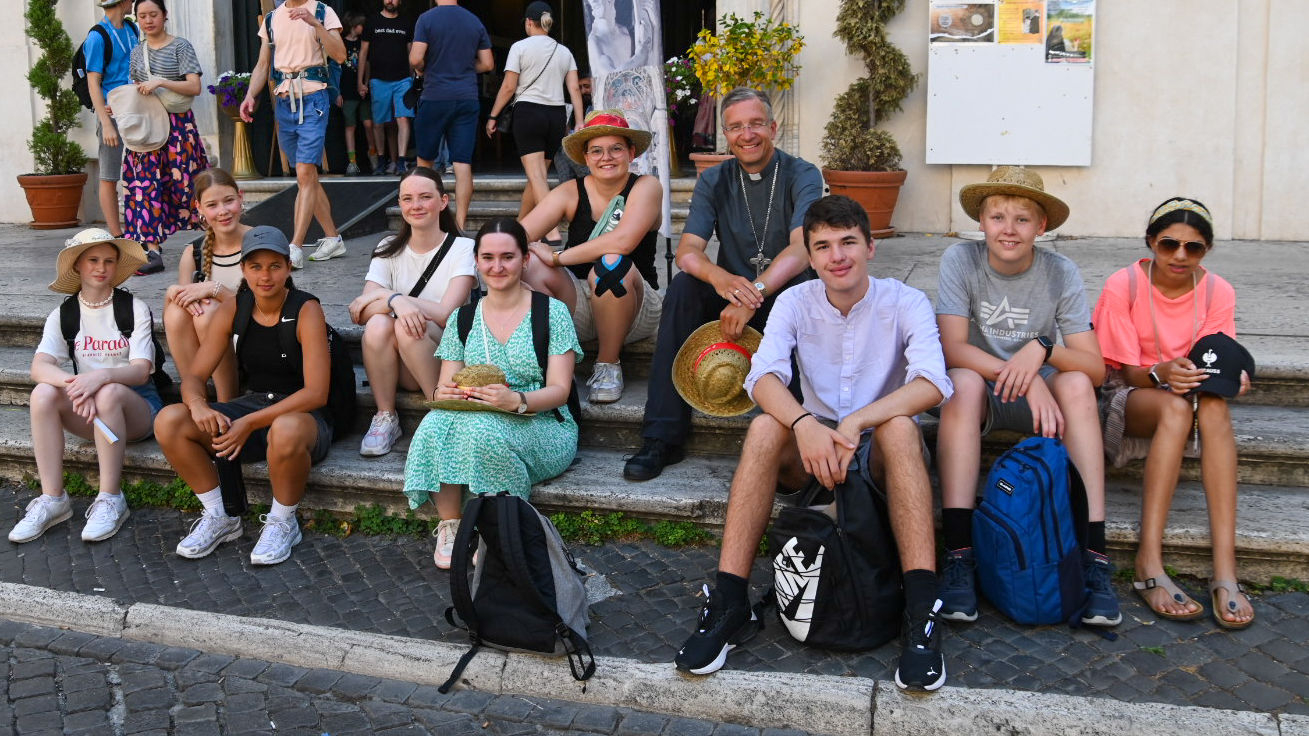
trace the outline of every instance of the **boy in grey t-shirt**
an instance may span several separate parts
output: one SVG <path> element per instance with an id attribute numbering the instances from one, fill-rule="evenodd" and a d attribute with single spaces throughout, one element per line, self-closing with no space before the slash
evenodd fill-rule
<path id="1" fill-rule="evenodd" d="M 937 317 L 941 340 L 955 394 L 941 409 L 937 454 L 942 489 L 943 527 L 946 554 L 941 591 L 943 619 L 972 622 L 977 614 L 971 520 L 979 472 L 981 437 L 995 428 L 1062 438 L 1084 481 L 1088 497 L 1090 529 L 1082 566 L 1092 595 L 1081 620 L 1088 625 L 1117 626 L 1122 617 L 1111 583 L 1111 567 L 1105 552 L 1104 460 L 1095 388 L 1104 379 L 1104 363 L 1093 331 L 1080 273 L 1071 258 L 1035 247 L 1035 237 L 1062 224 L 1069 214 L 1067 204 L 1045 192 L 1039 175 L 1022 167 L 997 167 L 986 183 L 966 185 L 959 194 L 964 212 L 981 223 L 986 243 L 959 243 L 946 250 L 940 266 Z"/>

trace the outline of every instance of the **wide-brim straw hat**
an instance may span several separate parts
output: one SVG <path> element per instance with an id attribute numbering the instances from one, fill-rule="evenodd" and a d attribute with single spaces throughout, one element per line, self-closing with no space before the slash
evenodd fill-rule
<path id="1" fill-rule="evenodd" d="M 136 241 L 124 238 L 115 238 L 107 231 L 100 228 L 87 228 L 66 240 L 63 248 L 58 255 L 56 265 L 56 279 L 49 285 L 49 289 L 58 293 L 75 294 L 81 289 L 81 278 L 74 268 L 79 256 L 90 248 L 103 243 L 113 244 L 119 252 L 116 269 L 111 285 L 117 287 L 131 277 L 147 260 L 144 250 Z"/>
<path id="2" fill-rule="evenodd" d="M 504 371 L 497 366 L 489 364 L 473 364 L 467 366 L 453 376 L 452 380 L 461 387 L 478 387 L 495 384 L 506 384 Z M 534 416 L 534 412 L 520 413 L 465 399 L 443 399 L 439 400 L 424 401 L 428 408 L 458 411 L 483 412 L 489 411 L 509 414 L 515 416 Z"/>
<path id="3" fill-rule="evenodd" d="M 751 410 L 756 405 L 742 386 L 750 370 L 750 362 L 762 339 L 762 333 L 747 325 L 740 339 L 731 343 L 723 337 L 720 321 L 713 321 L 702 326 L 691 334 L 675 356 L 672 372 L 673 383 L 681 397 L 692 407 L 707 415 L 719 417 L 738 416 Z"/>
<path id="4" fill-rule="evenodd" d="M 1025 197 L 1039 203 L 1046 213 L 1046 231 L 1054 230 L 1065 222 L 1069 214 L 1069 206 L 1058 198 L 1045 191 L 1042 178 L 1034 171 L 1022 166 L 999 166 L 991 173 L 986 182 L 967 185 L 960 190 L 959 201 L 964 212 L 973 220 L 980 221 L 980 206 L 986 197 L 994 195 L 1009 195 Z"/>
<path id="5" fill-rule="evenodd" d="M 652 137 L 651 132 L 632 129 L 622 112 L 615 109 L 596 110 L 586 116 L 583 127 L 563 139 L 562 146 L 570 159 L 579 164 L 585 165 L 585 147 L 592 139 L 603 136 L 618 136 L 625 137 L 635 147 L 634 158 L 644 153 L 649 147 Z"/>

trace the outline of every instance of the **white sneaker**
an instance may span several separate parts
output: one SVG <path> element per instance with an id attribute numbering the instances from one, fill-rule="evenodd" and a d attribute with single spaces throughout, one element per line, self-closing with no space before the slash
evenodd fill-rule
<path id="1" fill-rule="evenodd" d="M 260 537 L 251 554 L 251 563 L 257 565 L 270 565 L 280 563 L 288 559 L 294 546 L 302 541 L 302 535 L 295 515 L 288 519 L 278 519 L 265 514 L 260 516 L 260 521 L 264 524 Z"/>
<path id="2" fill-rule="evenodd" d="M 333 258 L 346 255 L 347 250 L 341 236 L 320 238 L 317 242 L 315 253 L 309 256 L 309 260 L 317 262 L 329 260 Z"/>
<path id="3" fill-rule="evenodd" d="M 224 516 L 220 517 L 204 512 L 193 524 L 189 533 L 176 547 L 176 554 L 184 558 L 195 559 L 204 557 L 211 553 L 220 543 L 239 539 L 243 534 L 241 517 Z"/>
<path id="4" fill-rule="evenodd" d="M 303 269 L 305 261 L 303 249 L 301 246 L 294 244 L 289 244 L 290 256 L 290 263 L 293 270 Z"/>
<path id="5" fill-rule="evenodd" d="M 81 535 L 82 540 L 90 542 L 105 540 L 114 535 L 121 527 L 130 514 L 125 499 L 120 495 L 111 498 L 98 498 L 90 505 L 85 513 L 87 521 Z"/>
<path id="6" fill-rule="evenodd" d="M 24 543 L 39 538 L 48 528 L 71 518 L 72 510 L 70 499 L 66 493 L 61 501 L 44 494 L 40 494 L 27 505 L 24 516 L 13 528 L 7 537 L 11 542 Z"/>
<path id="7" fill-rule="evenodd" d="M 394 412 L 379 412 L 374 415 L 369 428 L 361 443 L 359 452 L 361 456 L 370 457 L 382 456 L 390 452 L 396 442 L 402 435 L 402 430 L 398 419 L 398 415 Z"/>
<path id="8" fill-rule="evenodd" d="M 450 570 L 451 562 L 455 540 L 458 532 L 460 519 L 448 519 L 439 522 L 434 534 L 436 538 L 436 545 L 434 553 L 434 561 L 437 569 Z"/>
<path id="9" fill-rule="evenodd" d="M 620 399 L 625 387 L 620 363 L 602 363 L 596 362 L 593 372 L 587 383 L 590 388 L 588 399 L 591 404 L 611 403 Z"/>

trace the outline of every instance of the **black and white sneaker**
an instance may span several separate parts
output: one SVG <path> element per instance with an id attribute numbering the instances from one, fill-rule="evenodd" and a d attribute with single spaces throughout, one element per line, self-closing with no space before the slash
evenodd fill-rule
<path id="1" fill-rule="evenodd" d="M 714 673 L 723 666 L 730 650 L 754 637 L 763 626 L 748 603 L 726 606 L 718 601 L 705 584 L 704 589 L 706 600 L 701 612 L 696 632 L 691 635 L 678 652 L 675 658 L 676 669 L 698 675 Z"/>
<path id="2" fill-rule="evenodd" d="M 898 687 L 905 690 L 912 689 L 933 691 L 941 687 L 946 681 L 946 674 L 944 660 L 940 645 L 941 636 L 939 614 L 942 603 L 938 598 L 931 610 L 924 615 L 914 615 L 906 610 L 906 638 L 895 675 L 895 681 Z"/>

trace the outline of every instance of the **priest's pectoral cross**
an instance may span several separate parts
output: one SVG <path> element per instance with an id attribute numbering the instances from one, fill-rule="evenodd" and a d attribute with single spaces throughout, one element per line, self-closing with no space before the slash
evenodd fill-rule
<path id="1" fill-rule="evenodd" d="M 766 257 L 761 252 L 747 260 L 756 268 L 756 278 L 758 278 L 767 267 L 771 264 L 773 259 Z"/>

